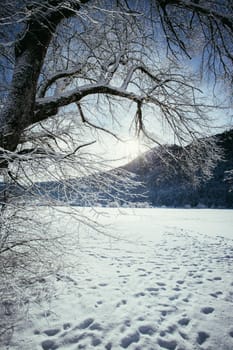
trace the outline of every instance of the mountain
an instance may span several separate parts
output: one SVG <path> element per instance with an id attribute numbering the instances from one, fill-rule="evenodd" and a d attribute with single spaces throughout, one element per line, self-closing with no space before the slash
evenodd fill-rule
<path id="1" fill-rule="evenodd" d="M 212 173 L 212 177 L 206 178 L 201 174 L 199 184 L 193 182 L 190 176 L 185 169 L 182 162 L 185 153 L 191 151 L 191 144 L 184 148 L 175 145 L 171 146 L 167 146 L 165 150 L 160 150 L 157 148 L 150 150 L 124 166 L 124 169 L 137 175 L 139 180 L 144 183 L 147 190 L 148 200 L 152 206 L 191 207 L 233 208 L 233 191 L 231 191 L 232 182 L 226 180 L 227 172 L 233 169 L 233 129 L 220 134 L 215 135 L 216 145 L 221 147 L 222 157 L 217 161 Z M 181 159 L 178 162 L 174 160 L 175 157 Z M 196 176 L 199 170 L 197 168 Z"/>
<path id="2" fill-rule="evenodd" d="M 143 197 L 142 195 L 145 191 L 144 185 L 137 179 L 137 175 L 120 168 L 106 172 L 101 172 L 91 175 L 79 178 L 69 178 L 62 181 L 54 181 L 36 182 L 28 188 L 14 184 L 8 184 L 0 183 L 0 199 L 4 197 L 4 193 L 7 192 L 9 198 L 25 203 L 33 202 L 39 205 L 61 205 L 69 203 L 74 206 L 112 206 L 112 207 L 125 205 L 130 207 L 130 203 L 141 202 Z"/>
<path id="3" fill-rule="evenodd" d="M 61 204 L 69 202 L 71 205 L 86 206 L 147 206 L 192 207 L 233 208 L 233 188 L 231 192 L 232 182 L 226 180 L 228 172 L 233 169 L 233 130 L 229 130 L 221 134 L 215 135 L 216 144 L 221 147 L 222 153 L 222 157 L 217 161 L 210 177 L 203 176 L 202 170 L 207 160 L 198 167 L 190 172 L 186 166 L 186 154 L 197 151 L 195 157 L 199 156 L 198 150 L 195 145 L 191 144 L 184 148 L 174 145 L 159 149 L 158 147 L 146 152 L 124 166 L 108 171 L 80 178 L 73 178 L 62 181 L 56 181 L 38 182 L 28 188 L 29 189 L 20 187 L 16 184 L 9 184 L 7 193 L 21 201 L 31 201 L 41 203 Z M 3 197 L 6 185 L 0 182 L 0 197 Z M 198 177 L 200 182 L 195 181 Z"/>

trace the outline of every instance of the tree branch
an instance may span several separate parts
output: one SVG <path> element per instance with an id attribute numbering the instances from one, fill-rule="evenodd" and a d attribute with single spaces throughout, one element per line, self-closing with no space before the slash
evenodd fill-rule
<path id="1" fill-rule="evenodd" d="M 80 103 L 76 103 L 78 109 L 81 117 L 82 122 L 95 129 L 97 129 L 106 133 L 112 136 L 118 140 L 119 141 L 123 141 L 118 136 L 109 130 L 105 128 L 99 126 L 93 123 L 92 123 L 85 117 Z"/>
<path id="2" fill-rule="evenodd" d="M 231 15 L 224 14 L 223 12 L 217 11 L 212 7 L 208 7 L 198 4 L 200 3 L 196 1 L 184 0 L 156 0 L 157 4 L 162 8 L 164 8 L 168 6 L 169 5 L 174 6 L 178 6 L 179 8 L 193 11 L 198 14 L 214 18 L 221 22 L 222 25 L 226 27 L 232 32 L 233 32 L 233 20 Z"/>
<path id="3" fill-rule="evenodd" d="M 39 88 L 38 94 L 38 98 L 42 98 L 44 97 L 47 90 L 51 85 L 59 79 L 72 76 L 76 74 L 81 72 L 81 65 L 79 65 L 79 66 L 70 70 L 65 70 L 57 72 L 54 74 L 50 76 L 43 82 Z"/>
<path id="4" fill-rule="evenodd" d="M 91 141 L 87 143 L 77 146 L 72 152 L 64 156 L 63 159 L 71 157 L 71 156 L 76 154 L 77 151 L 84 147 L 86 147 L 95 143 L 96 143 L 95 139 L 94 141 Z"/>
<path id="5" fill-rule="evenodd" d="M 136 94 L 114 86 L 103 84 L 105 83 L 100 83 L 96 84 L 88 84 L 83 86 L 79 88 L 73 89 L 69 91 L 62 94 L 50 97 L 40 98 L 36 100 L 36 111 L 34 115 L 33 122 L 34 123 L 47 119 L 50 116 L 54 115 L 58 108 L 68 105 L 72 103 L 80 101 L 83 98 L 89 95 L 100 94 L 107 94 L 120 97 L 129 99 L 129 100 L 137 102 L 143 98 Z"/>

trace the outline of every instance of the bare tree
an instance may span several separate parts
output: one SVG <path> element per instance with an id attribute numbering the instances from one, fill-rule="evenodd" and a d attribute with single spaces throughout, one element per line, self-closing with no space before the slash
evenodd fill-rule
<path id="1" fill-rule="evenodd" d="M 138 129 L 144 131 L 143 112 L 147 105 L 154 105 L 156 115 L 165 119 L 181 140 L 184 133 L 194 135 L 194 125 L 205 120 L 203 110 L 206 106 L 198 100 L 197 82 L 192 80 L 191 73 L 179 67 L 184 64 L 184 56 L 190 58 L 194 55 L 202 53 L 200 62 L 203 72 L 207 69 L 213 73 L 216 79 L 222 77 L 231 78 L 232 48 L 232 6 L 229 1 L 188 2 L 184 1 L 146 1 L 142 7 L 139 1 L 130 9 L 126 1 L 117 1 L 110 6 L 106 1 L 82 1 L 59 2 L 46 0 L 39 3 L 35 1 L 20 1 L 6 5 L 6 14 L 1 21 L 1 27 L 8 29 L 12 22 L 17 22 L 13 30 L 11 42 L 3 42 L 2 48 L 4 52 L 14 49 L 12 74 L 9 90 L 5 97 L 4 106 L 1 112 L 1 148 L 14 152 L 22 142 L 23 134 L 35 125 L 59 114 L 60 109 L 73 103 L 77 103 L 77 111 L 83 123 L 96 127 L 86 116 L 84 105 L 90 101 L 95 107 L 123 99 L 133 102 L 136 110 L 135 119 Z M 164 49 L 167 48 L 167 61 L 161 66 L 161 60 L 165 58 Z"/>
<path id="2" fill-rule="evenodd" d="M 195 172 L 208 174 L 216 156 L 212 141 L 207 143 L 200 137 L 208 133 L 211 126 L 211 111 L 214 107 L 200 88 L 203 80 L 208 78 L 213 87 L 213 93 L 221 81 L 231 86 L 232 78 L 232 54 L 233 8 L 230 0 L 219 1 L 155 0 L 129 2 L 125 0 L 108 1 L 88 0 L 57 1 L 53 0 L 15 0 L 3 2 L 0 15 L 0 72 L 1 76 L 0 97 L 0 156 L 1 172 L 9 182 L 13 182 L 30 192 L 35 181 L 43 179 L 66 180 L 73 176 L 86 176 L 103 168 L 103 161 L 91 158 L 87 147 L 92 145 L 100 132 L 107 133 L 116 138 L 120 137 L 118 130 L 122 117 L 119 111 L 124 109 L 132 118 L 133 131 L 160 145 L 160 140 L 155 136 L 158 121 L 174 134 L 174 140 L 181 145 L 193 142 L 193 148 L 189 147 L 186 162 Z M 2 199 L 4 208 L 6 193 L 4 189 Z M 109 183 L 113 188 L 116 177 Z"/>

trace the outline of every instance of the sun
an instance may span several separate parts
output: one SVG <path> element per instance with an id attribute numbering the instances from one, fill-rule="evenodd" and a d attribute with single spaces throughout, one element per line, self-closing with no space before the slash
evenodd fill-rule
<path id="1" fill-rule="evenodd" d="M 136 138 L 130 138 L 121 140 L 119 140 L 115 143 L 112 143 L 110 148 L 108 143 L 108 150 L 110 157 L 114 163 L 115 165 L 120 166 L 132 161 L 146 151 L 148 148 L 140 139 Z M 105 155 L 106 156 L 107 152 Z"/>
<path id="2" fill-rule="evenodd" d="M 122 153 L 124 158 L 128 161 L 130 161 L 134 159 L 140 155 L 141 151 L 141 147 L 140 143 L 138 139 L 131 139 L 124 141 L 122 144 Z"/>

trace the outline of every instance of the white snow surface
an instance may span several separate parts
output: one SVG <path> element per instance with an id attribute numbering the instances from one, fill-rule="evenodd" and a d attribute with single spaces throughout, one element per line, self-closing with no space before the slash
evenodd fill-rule
<path id="1" fill-rule="evenodd" d="M 117 350 L 127 349 L 132 350 L 233 350 L 233 210 L 183 209 L 102 209 L 108 215 L 98 216 L 98 212 L 86 208 L 80 210 L 107 226 L 106 235 L 95 232 L 90 228 L 82 228 L 66 214 L 57 213 L 57 227 L 62 227 L 66 235 L 66 239 L 72 239 L 73 250 L 69 257 L 72 266 L 58 273 L 55 280 L 53 296 L 39 304 L 32 304 L 28 315 L 15 330 L 11 344 L 5 349 L 14 350 L 74 350 L 78 349 Z"/>

